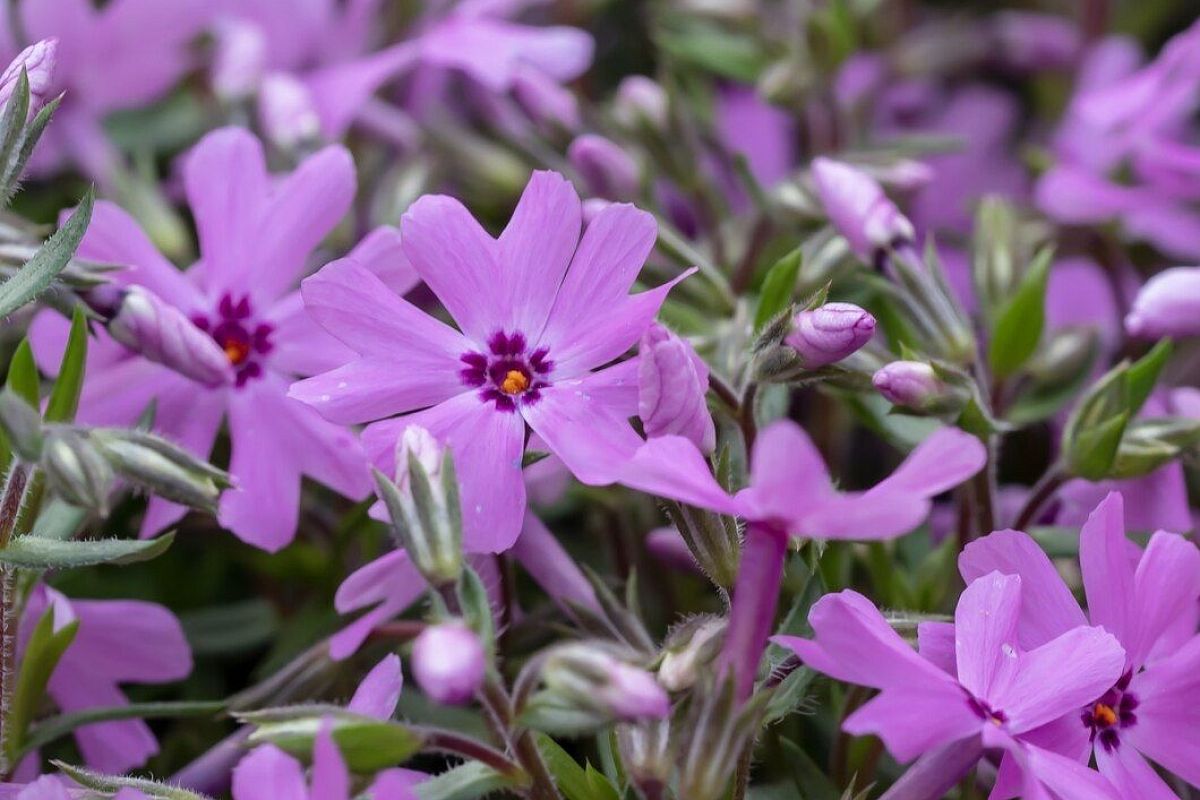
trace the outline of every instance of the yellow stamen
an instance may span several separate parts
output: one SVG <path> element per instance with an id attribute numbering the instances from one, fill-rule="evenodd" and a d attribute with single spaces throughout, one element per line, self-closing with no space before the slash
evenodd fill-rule
<path id="1" fill-rule="evenodd" d="M 518 394 L 525 391 L 528 387 L 529 381 L 526 375 L 520 370 L 513 369 L 508 371 L 500 387 L 503 392 L 510 395 Z"/>
<path id="2" fill-rule="evenodd" d="M 1093 716 L 1096 722 L 1105 727 L 1111 726 L 1117 722 L 1117 713 L 1110 707 L 1101 703 L 1096 703 L 1093 709 Z"/>
<path id="3" fill-rule="evenodd" d="M 224 345 L 223 349 L 230 363 L 236 366 L 239 365 L 248 357 L 250 350 L 249 346 L 243 343 L 235 341 L 229 341 Z"/>

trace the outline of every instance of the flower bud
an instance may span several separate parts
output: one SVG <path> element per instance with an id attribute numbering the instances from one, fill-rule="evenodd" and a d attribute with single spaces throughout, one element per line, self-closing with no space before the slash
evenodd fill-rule
<path id="1" fill-rule="evenodd" d="M 22 397 L 6 386 L 0 393 L 0 426 L 14 452 L 24 461 L 33 462 L 40 458 L 43 446 L 42 415 Z"/>
<path id="2" fill-rule="evenodd" d="M 258 112 L 260 125 L 267 136 L 275 145 L 285 150 L 291 150 L 304 143 L 317 140 L 320 136 L 320 120 L 315 108 L 312 96 L 307 87 L 297 78 L 285 73 L 270 73 L 263 79 L 259 95 Z"/>
<path id="3" fill-rule="evenodd" d="M 578 101 L 573 93 L 538 70 L 532 69 L 521 69 L 516 75 L 513 85 L 513 97 L 529 117 L 542 128 L 574 131 L 580 127 L 580 119 Z"/>
<path id="4" fill-rule="evenodd" d="M 641 341 L 639 352 L 638 412 L 648 437 L 679 435 L 686 437 L 705 453 L 711 452 L 715 447 L 715 426 L 705 400 L 708 381 L 708 368 L 687 342 L 656 322 L 648 328 Z"/>
<path id="5" fill-rule="evenodd" d="M 266 65 L 267 44 L 262 28 L 251 22 L 235 18 L 224 18 L 219 20 L 214 29 L 215 47 L 210 77 L 214 92 L 220 98 L 227 101 L 239 101 L 253 95 L 262 80 Z"/>
<path id="6" fill-rule="evenodd" d="M 1123 434 L 1114 460 L 1108 472 L 1108 477 L 1119 479 L 1139 478 L 1146 475 L 1180 456 L 1184 449 L 1193 447 L 1200 442 L 1200 420 L 1181 417 L 1137 420 L 1130 423 Z"/>
<path id="7" fill-rule="evenodd" d="M 582 176 L 592 194 L 612 200 L 628 200 L 635 196 L 638 190 L 639 174 L 638 166 L 628 153 L 609 139 L 595 134 L 586 134 L 575 139 L 568 149 L 568 157 L 571 164 Z"/>
<path id="8" fill-rule="evenodd" d="M 1131 311 L 1125 319 L 1125 327 L 1129 334 L 1142 338 L 1179 337 L 1200 334 L 1200 267 L 1175 267 L 1157 274 L 1144 285 L 1135 300 Z"/>
<path id="9" fill-rule="evenodd" d="M 858 256 L 869 263 L 874 262 L 878 252 L 886 248 L 912 242 L 916 234 L 911 223 L 886 196 L 878 183 L 861 171 L 846 164 L 822 157 L 814 160 L 812 166 L 812 180 L 831 222 L 847 241 Z"/>
<path id="10" fill-rule="evenodd" d="M 672 631 L 664 643 L 664 654 L 658 670 L 658 681 L 666 689 L 673 692 L 682 691 L 692 687 L 697 681 L 701 669 L 711 663 L 717 655 L 723 642 L 727 623 L 725 619 L 709 616 L 701 616 L 692 619 Z"/>
<path id="11" fill-rule="evenodd" d="M 395 536 L 421 574 L 432 586 L 444 586 L 456 583 L 462 570 L 462 523 L 457 481 L 453 467 L 452 454 L 421 426 L 408 426 L 397 443 L 396 457 L 397 470 L 394 482 L 376 470 L 375 475 L 378 493 L 387 507 Z"/>
<path id="12" fill-rule="evenodd" d="M 623 79 L 618 87 L 615 100 L 614 111 L 618 122 L 632 129 L 640 124 L 659 131 L 666 129 L 669 119 L 669 100 L 666 92 L 660 84 L 650 78 L 639 75 L 632 75 Z"/>
<path id="13" fill-rule="evenodd" d="M 799 354 L 802 365 L 807 369 L 815 369 L 844 359 L 864 346 L 873 336 L 876 325 L 875 317 L 854 304 L 836 302 L 799 312 L 794 318 L 794 328 L 783 340 Z"/>
<path id="14" fill-rule="evenodd" d="M 652 674 L 618 659 L 605 646 L 589 643 L 574 643 L 556 647 L 547 655 L 542 672 L 542 679 L 549 691 L 568 704 L 612 719 L 630 721 L 641 719 L 662 719 L 670 714 L 670 699 Z"/>
<path id="15" fill-rule="evenodd" d="M 875 372 L 872 381 L 876 389 L 890 402 L 894 405 L 921 411 L 932 412 L 946 409 L 957 404 L 954 391 L 937 374 L 929 364 L 913 361 L 894 361 Z"/>
<path id="16" fill-rule="evenodd" d="M 52 37 L 37 42 L 21 51 L 0 75 L 0 106 L 8 102 L 17 85 L 23 68 L 26 72 L 29 88 L 29 115 L 36 114 L 44 104 L 51 89 L 57 58 L 58 38 Z"/>
<path id="17" fill-rule="evenodd" d="M 114 476 L 112 467 L 101 451 L 82 433 L 67 427 L 56 427 L 51 429 L 46 438 L 40 464 L 50 489 L 68 503 L 97 513 L 102 516 L 108 511 L 108 497 Z"/>
<path id="18" fill-rule="evenodd" d="M 623 724 L 616 727 L 616 740 L 622 763 L 631 781 L 640 791 L 642 797 L 663 797 L 675 766 L 670 747 L 670 721 L 665 719 L 660 721 L 649 721 L 638 724 Z"/>
<path id="19" fill-rule="evenodd" d="M 471 629 L 460 621 L 429 626 L 413 642 L 411 668 L 415 679 L 425 694 L 440 704 L 459 705 L 469 702 L 476 694 L 483 682 L 486 670 L 486 659 L 483 646 L 478 637 Z"/>
<path id="20" fill-rule="evenodd" d="M 113 339 L 149 360 L 169 367 L 183 375 L 204 385 L 214 387 L 233 382 L 234 374 L 229 359 L 210 335 L 196 327 L 182 312 L 158 298 L 154 293 L 140 286 L 132 286 L 120 294 L 113 314 L 108 324 L 108 330 Z"/>
<path id="21" fill-rule="evenodd" d="M 110 464 L 122 478 L 167 500 L 214 513 L 221 490 L 231 485 L 228 474 L 200 460 L 182 448 L 156 435 L 135 430 L 111 428 L 99 428 L 88 431 L 88 435 Z"/>

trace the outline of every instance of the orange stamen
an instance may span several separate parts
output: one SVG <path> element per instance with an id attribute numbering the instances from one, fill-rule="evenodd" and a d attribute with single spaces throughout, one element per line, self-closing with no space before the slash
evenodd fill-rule
<path id="1" fill-rule="evenodd" d="M 510 395 L 515 395 L 525 391 L 528 387 L 529 381 L 527 377 L 522 371 L 513 369 L 508 371 L 500 387 L 503 392 Z"/>
<path id="2" fill-rule="evenodd" d="M 1096 703 L 1093 709 L 1093 716 L 1096 722 L 1105 727 L 1111 726 L 1115 724 L 1117 720 L 1117 713 L 1110 707 L 1101 703 Z"/>
<path id="3" fill-rule="evenodd" d="M 248 345 L 235 341 L 229 341 L 224 345 L 223 349 L 230 363 L 236 366 L 241 364 L 248 357 L 250 350 Z"/>

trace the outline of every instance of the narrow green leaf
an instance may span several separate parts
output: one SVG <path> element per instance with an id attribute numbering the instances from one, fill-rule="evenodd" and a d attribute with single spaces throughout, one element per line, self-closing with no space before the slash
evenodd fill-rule
<path id="1" fill-rule="evenodd" d="M 28 736 L 20 743 L 20 755 L 45 746 L 71 733 L 80 727 L 99 722 L 133 719 L 149 719 L 209 716 L 217 714 L 224 710 L 225 704 L 220 701 L 182 701 L 178 702 L 158 702 L 138 703 L 109 707 L 95 707 L 50 717 L 29 729 Z"/>
<path id="2" fill-rule="evenodd" d="M 27 72 L 23 68 L 11 95 L 5 106 L 4 111 L 0 118 L 0 165 L 9 163 L 14 152 L 18 151 L 18 143 L 22 137 L 28 115 L 30 95 L 30 89 Z M 3 186 L 6 195 L 11 192 L 11 186 L 7 182 Z"/>
<path id="3" fill-rule="evenodd" d="M 149 540 L 111 539 L 85 540 L 64 540 L 46 539 L 29 535 L 16 537 L 8 547 L 0 551 L 0 563 L 25 568 L 41 569 L 74 568 L 99 564 L 126 564 L 149 560 L 165 552 L 173 542 L 174 532 Z"/>
<path id="4" fill-rule="evenodd" d="M 617 790 L 603 773 L 595 769 L 589 762 L 585 768 L 586 781 L 590 792 L 590 797 L 594 800 L 620 800 L 620 796 Z"/>
<path id="5" fill-rule="evenodd" d="M 47 608 L 39 620 L 26 644 L 20 667 L 9 720 L 10 726 L 9 755 L 13 756 L 22 745 L 28 728 L 34 714 L 42 703 L 47 684 L 63 654 L 73 641 L 78 630 L 79 621 L 75 620 L 54 631 L 54 608 Z"/>
<path id="6" fill-rule="evenodd" d="M 1042 335 L 1045 318 L 1045 294 L 1053 253 L 1051 248 L 1043 248 L 1034 259 L 1013 296 L 1006 302 L 998 315 L 992 330 L 989 348 L 989 362 L 993 371 L 1000 377 L 1006 377 L 1016 372 L 1035 351 Z"/>
<path id="7" fill-rule="evenodd" d="M 83 381 L 88 348 L 87 320 L 82 306 L 76 306 L 73 313 L 68 341 L 61 360 L 58 376 L 51 391 L 44 417 L 47 422 L 70 422 L 74 420 L 78 407 Z"/>
<path id="8" fill-rule="evenodd" d="M 416 788 L 416 793 L 419 800 L 476 800 L 496 792 L 514 786 L 510 780 L 495 770 L 479 762 L 471 761 L 449 770 L 419 784 Z"/>
<path id="9" fill-rule="evenodd" d="M 1129 417 L 1127 411 L 1112 417 L 1097 425 L 1079 429 L 1076 434 L 1068 453 L 1068 467 L 1071 475 L 1097 481 L 1107 477 L 1116 457 Z"/>
<path id="10" fill-rule="evenodd" d="M 19 180 L 34 149 L 50 120 L 62 101 L 62 94 L 47 103 L 22 130 L 19 145 L 3 163 L 4 172 L 0 179 L 0 185 L 7 191 L 3 201 L 6 207 L 19 186 Z"/>
<path id="11" fill-rule="evenodd" d="M 331 734 L 350 770 L 361 773 L 370 773 L 404 763 L 421 749 L 423 741 L 419 735 L 400 722 L 374 719 L 333 706 L 296 706 L 238 714 L 238 718 L 258 726 L 249 739 L 252 744 L 269 742 L 299 757 L 310 757 L 316 737 L 326 725 L 331 725 Z"/>
<path id="12" fill-rule="evenodd" d="M 791 773 L 799 797 L 803 800 L 839 800 L 840 794 L 835 786 L 807 752 L 791 740 L 783 739 L 781 743 L 786 759 L 786 763 Z"/>
<path id="13" fill-rule="evenodd" d="M 28 339 L 23 339 L 16 349 L 9 366 L 7 381 L 7 386 L 35 408 L 39 406 L 39 391 L 40 379 L 35 360 Z"/>
<path id="14" fill-rule="evenodd" d="M 459 600 L 463 610 L 466 623 L 479 637 L 487 653 L 492 653 L 495 645 L 495 636 L 493 616 L 488 592 L 480 576 L 468 565 L 464 564 L 457 589 Z"/>
<path id="15" fill-rule="evenodd" d="M 803 259 L 802 248 L 796 248 L 784 256 L 771 267 L 764 279 L 754 322 L 755 331 L 761 330 L 766 324 L 786 309 L 791 302 Z"/>
<path id="16" fill-rule="evenodd" d="M 1173 347 L 1170 339 L 1162 339 L 1144 356 L 1129 366 L 1126 375 L 1127 404 L 1126 409 L 1131 417 L 1136 415 L 1154 389 L 1160 374 L 1171 354 Z"/>
<path id="17" fill-rule="evenodd" d="M 571 755 L 546 734 L 540 732 L 535 734 L 537 745 L 556 784 L 567 800 L 600 800 L 601 796 L 593 788 L 587 771 L 577 763 Z"/>
<path id="18" fill-rule="evenodd" d="M 64 269 L 77 249 L 90 221 L 95 194 L 90 188 L 67 221 L 12 278 L 0 286 L 0 317 L 6 316 L 30 302 L 47 289 L 56 276 Z"/>

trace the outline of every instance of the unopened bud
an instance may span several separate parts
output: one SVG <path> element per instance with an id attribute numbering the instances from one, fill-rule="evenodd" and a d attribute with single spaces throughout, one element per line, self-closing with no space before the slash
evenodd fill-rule
<path id="1" fill-rule="evenodd" d="M 310 91 L 300 80 L 286 73 L 270 73 L 263 80 L 259 94 L 258 111 L 260 124 L 269 139 L 280 148 L 286 150 L 294 149 L 307 142 L 318 140 L 320 136 L 320 121 Z"/>
<path id="2" fill-rule="evenodd" d="M 42 419 L 40 413 L 23 398 L 7 387 L 0 391 L 0 426 L 17 456 L 29 463 L 37 461 L 41 456 L 43 444 Z"/>
<path id="3" fill-rule="evenodd" d="M 733 518 L 710 511 L 680 503 L 668 502 L 665 506 L 668 515 L 680 534 L 698 565 L 714 584 L 728 591 L 732 590 L 737 576 L 740 558 L 740 537 L 736 522 Z"/>
<path id="4" fill-rule="evenodd" d="M 572 92 L 540 71 L 531 68 L 518 71 L 513 84 L 513 97 L 529 117 L 542 128 L 574 131 L 580 127 L 580 119 L 578 101 Z"/>
<path id="5" fill-rule="evenodd" d="M 122 478 L 167 500 L 201 510 L 214 512 L 222 489 L 230 486 L 229 475 L 199 459 L 180 447 L 156 435 L 134 430 L 111 428 L 89 430 L 89 435 L 111 465 Z"/>
<path id="6" fill-rule="evenodd" d="M 234 18 L 225 18 L 218 21 L 214 29 L 215 47 L 211 72 L 211 80 L 214 92 L 220 98 L 227 101 L 238 101 L 253 95 L 263 78 L 267 57 L 267 43 L 262 28 L 250 21 Z"/>
<path id="7" fill-rule="evenodd" d="M 665 130 L 668 124 L 669 103 L 666 91 L 659 83 L 645 76 L 635 75 L 624 78 L 618 87 L 615 101 L 614 112 L 619 122 L 629 128 L 644 125 L 658 131 Z"/>
<path id="8" fill-rule="evenodd" d="M 1114 460 L 1107 476 L 1116 479 L 1130 479 L 1144 476 L 1180 456 L 1184 449 L 1193 447 L 1200 443 L 1200 419 L 1178 417 L 1172 418 L 1138 420 L 1129 424 L 1122 437 Z"/>
<path id="9" fill-rule="evenodd" d="M 802 366 L 808 369 L 816 369 L 842 360 L 855 352 L 869 342 L 875 332 L 876 320 L 872 315 L 858 306 L 848 303 L 835 302 L 800 312 L 795 316 L 793 331 L 783 340 L 798 352 Z"/>
<path id="10" fill-rule="evenodd" d="M 672 631 L 664 643 L 664 654 L 658 670 L 658 682 L 669 691 L 676 692 L 685 690 L 695 685 L 702 669 L 711 663 L 718 654 L 724 639 L 726 619 L 708 616 L 702 616 L 690 620 Z"/>
<path id="11" fill-rule="evenodd" d="M 1131 311 L 1125 319 L 1125 328 L 1131 335 L 1144 338 L 1179 337 L 1200 334 L 1200 267 L 1175 267 L 1157 274 L 1144 285 L 1135 300 Z"/>
<path id="12" fill-rule="evenodd" d="M 715 447 L 715 425 L 706 403 L 708 369 L 689 343 L 656 322 L 643 335 L 639 350 L 638 410 L 647 437 L 678 435 L 686 437 L 705 453 L 711 452 Z"/>
<path id="13" fill-rule="evenodd" d="M 916 235 L 911 223 L 886 196 L 879 184 L 862 171 L 843 163 L 825 158 L 816 158 L 812 165 L 812 180 L 831 222 L 859 257 L 869 263 L 874 262 L 879 251 L 912 242 Z"/>
<path id="14" fill-rule="evenodd" d="M 1086 327 L 1071 327 L 1055 331 L 1047 341 L 1025 366 L 1025 370 L 1037 383 L 1058 388 L 1071 383 L 1089 370 L 1099 349 L 1099 335 L 1095 329 Z"/>
<path id="15" fill-rule="evenodd" d="M 486 657 L 480 638 L 461 621 L 428 626 L 416 639 L 413 645 L 411 667 L 415 679 L 424 693 L 439 704 L 460 705 L 469 702 L 478 691 L 484 680 L 486 669 Z"/>
<path id="16" fill-rule="evenodd" d="M 444 586 L 456 583 L 462 570 L 462 523 L 457 481 L 453 467 L 452 454 L 421 426 L 409 426 L 403 432 L 396 446 L 397 473 L 393 482 L 376 469 L 375 474 L 378 493 L 387 507 L 395 536 L 421 574 L 432 586 Z"/>
<path id="17" fill-rule="evenodd" d="M 152 292 L 140 286 L 133 286 L 120 293 L 115 310 L 108 324 L 108 330 L 113 339 L 149 360 L 169 367 L 179 373 L 206 386 L 214 387 L 233 382 L 234 375 L 230 360 L 210 335 L 196 327 L 181 311 L 163 301 Z"/>
<path id="18" fill-rule="evenodd" d="M 568 149 L 568 157 L 572 165 L 582 176 L 592 194 L 612 200 L 629 200 L 637 194 L 639 179 L 638 165 L 625 150 L 607 138 L 593 134 L 586 134 L 575 139 Z"/>
<path id="19" fill-rule="evenodd" d="M 108 497 L 114 476 L 112 468 L 104 454 L 83 434 L 72 428 L 51 428 L 46 438 L 40 464 L 50 489 L 67 503 L 105 515 L 108 508 Z"/>
<path id="20" fill-rule="evenodd" d="M 555 648 L 547 655 L 542 672 L 542 678 L 548 690 L 569 705 L 615 720 L 662 719 L 670 713 L 670 699 L 651 673 L 627 663 L 614 656 L 610 649 L 598 644 L 572 643 Z"/>
<path id="21" fill-rule="evenodd" d="M 17 86 L 22 70 L 25 70 L 29 86 L 29 115 L 36 114 L 44 104 L 52 86 L 53 75 L 57 60 L 58 38 L 51 37 L 37 42 L 21 51 L 0 75 L 0 106 L 8 102 Z"/>
<path id="22" fill-rule="evenodd" d="M 623 724 L 616 727 L 616 740 L 622 763 L 632 782 L 641 792 L 643 797 L 663 797 L 675 765 L 670 750 L 670 721 L 665 719 L 644 722 L 637 724 Z"/>
<path id="23" fill-rule="evenodd" d="M 933 367 L 926 363 L 913 361 L 894 361 L 875 372 L 872 383 L 882 396 L 894 405 L 924 412 L 935 412 L 949 409 L 955 406 L 961 406 L 963 398 L 938 376 Z"/>

